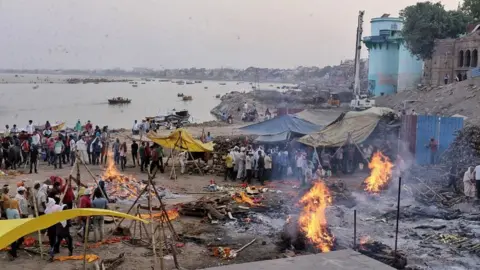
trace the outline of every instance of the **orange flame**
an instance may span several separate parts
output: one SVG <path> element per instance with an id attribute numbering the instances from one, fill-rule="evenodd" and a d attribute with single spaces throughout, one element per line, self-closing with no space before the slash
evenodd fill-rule
<path id="1" fill-rule="evenodd" d="M 365 190 L 370 193 L 378 194 L 381 190 L 387 186 L 392 174 L 393 165 L 388 157 L 384 155 L 380 152 L 376 152 L 372 157 L 371 162 L 370 160 L 369 167 L 371 171 L 371 175 L 364 180 L 366 185 Z"/>
<path id="2" fill-rule="evenodd" d="M 151 217 L 149 214 L 140 214 L 138 215 L 140 218 L 150 220 L 152 217 L 154 220 L 161 221 L 165 221 L 165 216 L 162 211 L 161 213 L 152 213 Z M 169 220 L 173 220 L 179 217 L 179 212 L 175 209 L 171 209 L 173 210 L 167 210 L 168 221 Z"/>
<path id="3" fill-rule="evenodd" d="M 107 158 L 107 162 L 105 171 L 103 174 L 103 179 L 107 179 L 112 180 L 117 178 L 122 174 L 117 170 L 116 165 L 113 157 L 113 153 L 110 151 L 108 151 Z"/>
<path id="4" fill-rule="evenodd" d="M 101 178 L 111 183 L 108 189 L 110 195 L 114 195 L 124 199 L 135 199 L 141 191 L 146 186 L 142 182 L 137 180 L 132 176 L 127 176 L 118 171 L 113 156 L 113 154 L 110 150 L 107 155 L 107 163 L 106 168 Z"/>
<path id="5" fill-rule="evenodd" d="M 246 203 L 250 205 L 251 206 L 259 206 L 260 204 L 254 202 L 254 200 L 249 197 L 245 192 L 240 192 L 240 197 L 237 196 L 234 198 L 237 203 Z"/>
<path id="6" fill-rule="evenodd" d="M 370 242 L 371 242 L 371 238 L 368 236 L 362 236 L 360 239 L 360 240 L 359 244 L 361 249 L 366 249 L 364 245 Z"/>
<path id="7" fill-rule="evenodd" d="M 328 252 L 332 250 L 333 246 L 334 236 L 330 234 L 327 228 L 327 223 L 325 211 L 327 206 L 332 203 L 332 199 L 326 186 L 323 182 L 316 182 L 314 186 L 300 199 L 300 203 L 305 204 L 298 221 L 301 228 L 306 234 L 306 237 L 312 241 L 318 249 L 319 249 L 323 252 Z"/>

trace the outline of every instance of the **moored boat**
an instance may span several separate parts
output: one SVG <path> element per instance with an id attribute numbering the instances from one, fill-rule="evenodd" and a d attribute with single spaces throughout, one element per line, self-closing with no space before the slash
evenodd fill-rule
<path id="1" fill-rule="evenodd" d="M 183 97 L 185 95 L 182 93 L 177 93 L 177 97 Z"/>
<path id="2" fill-rule="evenodd" d="M 193 100 L 192 96 L 183 96 L 182 100 L 183 98 L 183 101 L 189 101 Z"/>

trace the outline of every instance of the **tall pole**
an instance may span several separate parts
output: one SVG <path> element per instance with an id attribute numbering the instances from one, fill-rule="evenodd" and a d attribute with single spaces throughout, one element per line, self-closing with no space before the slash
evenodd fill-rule
<path id="1" fill-rule="evenodd" d="M 357 218 L 356 215 L 357 217 L 357 212 L 358 211 L 354 210 L 354 235 L 353 244 L 353 248 L 354 250 L 358 249 L 356 247 L 356 242 L 357 236 L 356 238 L 357 233 L 356 231 L 357 227 L 356 229 L 357 225 L 356 222 Z"/>
<path id="2" fill-rule="evenodd" d="M 397 257 L 397 253 L 398 235 L 399 224 L 400 212 L 400 205 L 401 187 L 401 177 L 399 177 L 398 195 L 397 206 L 396 226 L 395 237 L 395 245 L 394 249 L 395 259 L 395 261 Z"/>
<path id="3" fill-rule="evenodd" d="M 354 64 L 355 70 L 354 84 L 353 89 L 354 95 L 360 95 L 360 66 L 361 46 L 361 42 L 363 30 L 363 21 L 364 11 L 359 11 L 358 20 L 357 31 L 356 35 L 355 56 Z"/>

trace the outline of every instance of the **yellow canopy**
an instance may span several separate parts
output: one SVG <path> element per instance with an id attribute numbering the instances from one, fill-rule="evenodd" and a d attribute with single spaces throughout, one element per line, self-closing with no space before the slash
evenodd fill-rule
<path id="1" fill-rule="evenodd" d="M 0 249 L 3 249 L 21 237 L 36 231 L 45 229 L 59 222 L 81 216 L 112 216 L 132 219 L 146 223 L 149 222 L 134 216 L 115 211 L 98 209 L 76 208 L 78 209 L 66 210 L 44 215 L 36 218 L 17 219 L 9 220 L 0 220 Z"/>
<path id="2" fill-rule="evenodd" d="M 204 143 L 199 140 L 193 138 L 191 134 L 185 129 L 181 128 L 174 130 L 169 136 L 159 136 L 152 132 L 148 133 L 147 136 L 151 141 L 160 145 L 165 148 L 173 149 L 174 147 L 191 152 L 212 152 L 214 146 L 213 142 Z"/>

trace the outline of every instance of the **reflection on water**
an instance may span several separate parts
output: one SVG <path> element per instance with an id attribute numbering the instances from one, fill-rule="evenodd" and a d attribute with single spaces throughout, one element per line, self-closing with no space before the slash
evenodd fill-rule
<path id="1" fill-rule="evenodd" d="M 105 125 L 112 127 L 119 127 L 130 128 L 135 118 L 139 120 L 147 116 L 153 116 L 174 109 L 188 109 L 192 117 L 192 121 L 199 122 L 212 120 L 215 118 L 208 112 L 221 101 L 215 97 L 218 93 L 222 95 L 231 91 L 251 91 L 251 86 L 247 83 L 238 84 L 234 82 L 227 82 L 225 86 L 213 81 L 204 81 L 200 84 L 178 85 L 173 82 L 148 82 L 135 87 L 128 83 L 76 84 L 41 84 L 39 88 L 33 89 L 31 84 L 0 84 L 0 130 L 7 124 L 11 125 L 16 124 L 20 127 L 26 126 L 29 119 L 42 124 L 47 120 L 51 122 L 66 121 L 68 126 L 73 126 L 78 118 L 83 122 L 90 120 L 95 124 L 100 126 Z M 107 98 L 120 97 L 132 99 L 132 104 L 118 106 L 108 105 Z M 183 101 L 177 96 L 178 92 L 193 96 L 193 101 Z M 263 84 L 261 89 L 268 89 L 270 84 Z"/>

